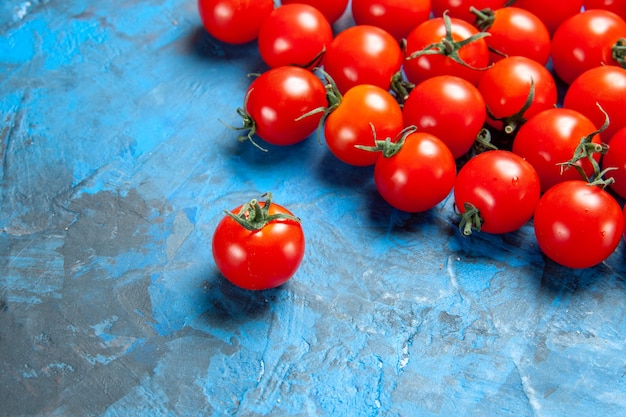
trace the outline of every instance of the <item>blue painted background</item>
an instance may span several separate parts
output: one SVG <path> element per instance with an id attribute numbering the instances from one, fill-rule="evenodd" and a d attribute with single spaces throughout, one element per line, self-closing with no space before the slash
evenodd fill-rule
<path id="1" fill-rule="evenodd" d="M 412 215 L 393 210 L 377 196 L 370 168 L 347 168 L 313 138 L 293 147 L 260 152 L 219 121 L 235 126 L 250 73 L 264 70 L 254 44 L 229 47 L 210 38 L 201 27 L 195 1 L 165 0 L 91 2 L 84 0 L 4 0 L 0 10 L 0 415 L 13 416 L 171 416 L 276 415 L 307 416 L 444 416 L 459 415 L 564 416 L 624 415 L 626 407 L 626 268 L 623 242 L 609 261 L 589 270 L 568 270 L 541 257 L 530 225 L 511 235 L 460 237 L 450 198 L 428 213 Z M 223 212 L 267 192 L 302 218 L 308 245 L 304 261 L 296 276 L 282 288 L 251 293 L 233 287 L 218 274 L 210 253 L 212 233 Z"/>

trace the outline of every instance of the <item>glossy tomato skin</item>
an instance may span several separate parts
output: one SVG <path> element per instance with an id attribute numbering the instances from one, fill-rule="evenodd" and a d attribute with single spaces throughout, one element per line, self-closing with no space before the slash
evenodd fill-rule
<path id="1" fill-rule="evenodd" d="M 347 8 L 349 0 L 281 0 L 282 5 L 298 3 L 299 4 L 306 4 L 314 7 L 320 11 L 325 16 L 329 23 L 333 24 L 336 21 L 343 15 Z"/>
<path id="2" fill-rule="evenodd" d="M 403 128 L 402 111 L 397 101 L 388 91 L 376 86 L 367 84 L 360 84 L 349 89 L 343 97 L 340 105 L 327 117 L 324 128 L 326 142 L 331 152 L 339 159 L 345 163 L 355 166 L 366 166 L 373 165 L 381 153 L 358 149 L 356 145 L 367 146 L 374 146 L 374 136 L 372 130 L 372 124 L 377 138 L 384 139 L 388 137 L 394 138 Z"/>
<path id="3" fill-rule="evenodd" d="M 308 70 L 302 68 L 290 66 L 284 66 L 268 70 L 257 78 L 249 85 L 245 109 L 248 115 L 256 123 L 256 134 L 265 141 L 274 145 L 292 145 L 305 139 L 317 130 L 322 115 L 319 113 L 297 120 L 301 116 L 313 110 L 327 106 L 326 91 L 322 81 Z"/>
<path id="4" fill-rule="evenodd" d="M 397 41 L 406 38 L 412 29 L 428 19 L 431 11 L 431 0 L 352 0 L 351 7 L 353 17 L 357 25 L 371 25 L 379 27 L 385 30 L 393 36 Z"/>
<path id="5" fill-rule="evenodd" d="M 469 203 L 478 209 L 483 222 L 481 227 L 481 231 L 494 234 L 499 234 L 512 232 L 520 228 L 531 219 L 540 196 L 540 183 L 538 175 L 532 165 L 517 155 L 509 151 L 501 150 L 495 150 L 482 153 L 469 160 L 460 170 L 455 181 L 454 190 L 455 205 L 460 213 L 465 213 L 465 203 Z"/>
<path id="6" fill-rule="evenodd" d="M 552 75 L 546 67 L 529 58 L 520 56 L 511 56 L 498 61 L 494 65 L 484 72 L 478 84 L 478 89 L 483 97 L 486 105 L 493 117 L 488 116 L 487 123 L 496 129 L 502 129 L 503 123 L 497 119 L 507 118 L 516 114 L 522 110 L 530 91 L 532 78 L 535 92 L 531 106 L 522 114 L 525 120 L 540 112 L 552 108 L 557 104 L 558 94 L 556 83 Z"/>
<path id="7" fill-rule="evenodd" d="M 612 136 L 609 142 L 609 148 L 606 154 L 602 156 L 601 165 L 602 169 L 615 168 L 604 175 L 605 178 L 613 178 L 614 182 L 610 186 L 611 189 L 622 198 L 626 199 L 626 127 L 623 127 Z"/>
<path id="8" fill-rule="evenodd" d="M 615 14 L 604 10 L 595 9 L 582 12 L 564 21 L 555 32 L 552 41 L 551 52 L 554 71 L 565 83 L 570 84 L 582 73 L 592 68 L 603 65 L 620 65 L 612 56 L 612 48 L 620 38 L 626 38 L 626 22 Z"/>
<path id="9" fill-rule="evenodd" d="M 465 155 L 473 145 L 484 124 L 486 117 L 485 103 L 482 96 L 476 87 L 469 82 L 456 76 L 442 75 L 425 80 L 416 86 L 409 94 L 402 111 L 405 126 L 415 125 L 420 131 L 432 134 L 442 140 L 448 147 L 456 159 Z"/>
<path id="10" fill-rule="evenodd" d="M 624 230 L 624 219 L 621 207 L 612 196 L 600 188 L 579 180 L 561 182 L 546 191 L 537 205 L 534 216 L 534 228 L 538 244 L 545 255 L 562 266 L 573 268 L 587 268 L 597 265 L 609 257 L 615 250 L 621 240 Z"/>
<path id="11" fill-rule="evenodd" d="M 356 25 L 348 28 L 341 32 L 334 38 L 326 52 L 324 60 L 324 69 L 335 82 L 339 91 L 343 94 L 353 87 L 360 84 L 369 84 L 378 86 L 386 90 L 390 88 L 391 78 L 401 68 L 403 56 L 399 43 L 388 33 L 382 29 L 371 25 Z"/>
<path id="12" fill-rule="evenodd" d="M 551 36 L 545 24 L 536 16 L 527 10 L 515 7 L 504 7 L 493 11 L 493 24 L 485 31 L 491 35 L 485 39 L 490 49 L 498 52 L 490 52 L 490 62 L 496 62 L 507 56 L 524 56 L 544 65 L 548 62 L 551 51 Z"/>
<path id="13" fill-rule="evenodd" d="M 607 114 L 610 122 L 608 128 L 602 133 L 607 143 L 617 131 L 626 125 L 624 114 L 626 107 L 626 70 L 616 66 L 599 66 L 586 71 L 574 80 L 567 90 L 563 102 L 563 107 L 574 109 L 580 112 L 592 120 L 598 129 L 605 123 L 605 114 L 598 108 L 598 103 Z"/>
<path id="14" fill-rule="evenodd" d="M 622 0 L 584 0 L 584 6 L 585 10 L 594 9 L 601 9 L 610 11 L 616 14 L 622 18 L 622 19 L 626 19 L 626 3 Z"/>
<path id="15" fill-rule="evenodd" d="M 423 212 L 430 209 L 445 199 L 452 189 L 456 175 L 456 169 L 454 157 L 445 144 L 436 137 L 430 134 L 417 131 L 408 135 L 405 142 L 400 151 L 390 157 L 380 156 L 376 163 L 374 171 L 375 184 L 380 194 L 387 203 L 400 210 L 408 212 Z"/>
<path id="16" fill-rule="evenodd" d="M 271 13 L 274 8 L 274 4 L 273 0 L 198 0 L 198 8 L 201 19 L 207 32 L 220 41 L 231 44 L 241 44 L 253 41 L 257 38 L 261 26 L 265 18 Z"/>
<path id="17" fill-rule="evenodd" d="M 461 65 L 448 56 L 440 54 L 430 55 L 422 55 L 411 59 L 411 55 L 426 48 L 430 45 L 439 43 L 446 35 L 446 30 L 443 18 L 433 18 L 419 25 L 411 31 L 406 40 L 406 59 L 404 65 L 404 69 L 407 79 L 412 83 L 417 84 L 429 78 L 439 75 L 453 75 L 465 79 L 476 86 L 482 74 L 482 70 L 489 65 L 489 51 L 484 38 L 471 42 L 460 48 L 457 55 L 470 67 Z M 462 41 L 478 33 L 477 29 L 469 23 L 460 19 L 450 18 L 452 38 L 455 41 Z"/>
<path id="18" fill-rule="evenodd" d="M 268 66 L 273 68 L 285 65 L 295 65 L 310 68 L 321 64 L 315 59 L 321 56 L 334 37 L 330 24 L 321 12 L 312 6 L 301 4 L 290 4 L 276 8 L 263 22 L 258 35 L 258 45 L 260 54 L 263 60 Z"/>
<path id="19" fill-rule="evenodd" d="M 449 16 L 463 20 L 469 23 L 474 23 L 476 16 L 469 10 L 472 6 L 479 10 L 489 8 L 493 10 L 499 9 L 505 6 L 507 0 L 432 0 L 432 5 L 433 15 L 436 17 L 441 17 L 446 10 Z"/>
<path id="20" fill-rule="evenodd" d="M 218 268 L 225 278 L 238 287 L 250 290 L 262 290 L 277 287 L 288 281 L 295 273 L 300 265 L 305 253 L 305 238 L 301 224 L 295 220 L 289 219 L 272 220 L 260 230 L 251 231 L 246 229 L 230 217 L 226 215 L 218 224 L 214 233 L 212 244 L 212 250 L 214 259 Z M 272 203 L 268 214 L 273 215 L 279 213 L 294 216 L 289 210 L 282 206 Z M 242 207 L 238 207 L 232 212 L 237 213 Z M 259 202 L 260 206 L 264 207 L 265 203 Z"/>
<path id="21" fill-rule="evenodd" d="M 512 151 L 530 162 L 538 173 L 540 179 L 542 192 L 563 181 L 582 179 L 576 168 L 571 168 L 562 172 L 561 168 L 558 164 L 569 161 L 573 158 L 575 150 L 582 138 L 586 137 L 596 130 L 595 125 L 586 117 L 577 111 L 561 108 L 552 108 L 544 111 L 530 118 L 519 130 L 513 142 Z M 589 160 L 584 159 L 578 162 L 588 177 L 593 174 L 593 168 Z M 601 144 L 600 135 L 595 135 L 592 140 L 593 143 Z M 597 153 L 594 157 L 598 163 L 600 158 Z"/>
<path id="22" fill-rule="evenodd" d="M 557 1 L 535 0 L 517 0 L 512 4 L 516 7 L 525 9 L 531 12 L 542 20 L 552 35 L 561 23 L 580 12 L 584 0 L 561 0 Z"/>

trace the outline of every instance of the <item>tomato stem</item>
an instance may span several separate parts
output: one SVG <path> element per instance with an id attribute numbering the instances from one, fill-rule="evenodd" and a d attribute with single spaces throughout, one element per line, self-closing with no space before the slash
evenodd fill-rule
<path id="1" fill-rule="evenodd" d="M 480 215 L 480 211 L 472 204 L 466 201 L 463 205 L 465 211 L 462 213 L 458 213 L 462 216 L 458 227 L 461 232 L 464 236 L 469 236 L 475 231 L 479 232 L 482 229 L 483 219 Z"/>
<path id="2" fill-rule="evenodd" d="M 490 118 L 502 122 L 504 125 L 503 129 L 505 134 L 511 135 L 515 133 L 522 124 L 526 121 L 525 114 L 532 104 L 535 96 L 535 86 L 533 77 L 530 77 L 530 83 L 529 92 L 523 105 L 519 111 L 513 115 L 497 118 L 499 117 L 494 116 L 489 107 L 490 106 L 486 106 L 487 113 Z"/>
<path id="3" fill-rule="evenodd" d="M 242 135 L 237 138 L 241 142 L 248 140 L 256 147 L 262 151 L 267 152 L 268 150 L 260 146 L 253 138 L 256 132 L 256 123 L 254 120 L 246 110 L 249 97 L 253 90 L 253 88 L 248 90 L 246 94 L 244 100 L 244 106 L 236 109 L 237 113 L 242 119 L 242 127 L 235 127 L 228 124 L 220 120 L 221 123 L 229 129 L 239 131 L 246 130 L 249 132 L 245 135 Z"/>
<path id="4" fill-rule="evenodd" d="M 226 210 L 224 212 L 239 224 L 248 230 L 253 231 L 260 230 L 272 221 L 285 219 L 295 221 L 299 223 L 302 221 L 298 218 L 284 213 L 269 214 L 269 209 L 271 204 L 272 194 L 269 191 L 261 196 L 266 198 L 263 206 L 260 205 L 257 199 L 253 199 L 242 206 L 238 213 L 230 212 Z"/>
<path id="5" fill-rule="evenodd" d="M 485 152 L 491 150 L 498 150 L 497 146 L 492 143 L 492 139 L 491 134 L 489 130 L 484 127 L 478 134 L 475 139 L 474 146 L 474 152 L 477 154 Z"/>
<path id="6" fill-rule="evenodd" d="M 626 38 L 620 38 L 612 48 L 612 58 L 619 63 L 622 68 L 626 69 Z"/>
<path id="7" fill-rule="evenodd" d="M 408 98 L 411 91 L 415 88 L 415 84 L 412 83 L 405 79 L 401 69 L 392 76 L 391 83 L 391 91 L 399 105 L 402 107 Z"/>
<path id="8" fill-rule="evenodd" d="M 326 98 L 328 103 L 327 107 L 318 107 L 296 118 L 295 121 L 299 121 L 307 117 L 317 114 L 322 113 L 322 116 L 319 122 L 317 132 L 318 142 L 321 143 L 321 134 L 323 125 L 330 114 L 340 106 L 343 98 L 335 82 L 331 76 L 321 68 L 317 67 L 314 70 L 320 73 L 325 83 Z"/>
<path id="9" fill-rule="evenodd" d="M 371 146 L 355 145 L 356 148 L 372 152 L 382 152 L 382 156 L 386 158 L 390 158 L 399 152 L 402 148 L 405 142 L 406 138 L 417 130 L 417 127 L 413 125 L 406 127 L 397 135 L 394 141 L 389 137 L 383 140 L 377 139 L 374 125 L 370 122 L 370 127 L 371 127 L 375 145 Z"/>
<path id="10" fill-rule="evenodd" d="M 480 10 L 474 7 L 475 6 L 470 6 L 470 12 L 476 16 L 476 20 L 474 24 L 480 31 L 485 32 L 492 26 L 495 21 L 495 12 L 491 8 L 487 8 Z"/>

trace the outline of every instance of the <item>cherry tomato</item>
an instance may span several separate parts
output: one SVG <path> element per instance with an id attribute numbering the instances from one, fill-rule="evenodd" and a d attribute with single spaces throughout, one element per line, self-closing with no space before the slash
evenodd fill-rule
<path id="1" fill-rule="evenodd" d="M 622 0 L 584 0 L 584 6 L 585 10 L 596 9 L 602 9 L 610 11 L 618 15 L 623 19 L 626 19 L 626 2 Z"/>
<path id="2" fill-rule="evenodd" d="M 553 34 L 561 23 L 567 19 L 577 14 L 581 11 L 583 0 L 561 0 L 557 1 L 535 0 L 515 0 L 512 5 L 519 8 L 525 9 L 531 12 L 542 20 L 551 34 Z"/>
<path id="3" fill-rule="evenodd" d="M 198 8 L 201 19 L 207 32 L 220 41 L 231 44 L 242 44 L 252 41 L 256 39 L 261 26 L 265 18 L 271 13 L 274 8 L 274 4 L 273 0 L 198 0 Z"/>
<path id="4" fill-rule="evenodd" d="M 371 25 L 379 27 L 385 30 L 393 36 L 397 41 L 405 38 L 413 28 L 425 21 L 429 18 L 431 10 L 431 0 L 352 0 L 351 8 L 353 17 L 357 25 Z"/>
<path id="5" fill-rule="evenodd" d="M 595 125 L 585 116 L 575 110 L 560 108 L 547 109 L 532 117 L 521 126 L 513 142 L 512 151 L 526 159 L 536 170 L 540 178 L 542 193 L 556 184 L 568 180 L 576 180 L 582 178 L 576 169 L 563 170 L 559 164 L 572 160 L 575 151 L 581 140 L 596 131 Z M 578 161 L 577 165 L 581 166 L 588 178 L 594 173 L 593 167 L 589 160 Z M 597 144 L 601 143 L 600 135 L 594 135 L 592 141 Z M 601 156 L 597 153 L 594 158 L 598 163 Z"/>
<path id="6" fill-rule="evenodd" d="M 462 167 L 457 176 L 454 187 L 454 195 L 456 208 L 461 213 L 466 213 L 469 207 L 478 210 L 474 215 L 479 215 L 481 220 L 478 229 L 488 233 L 499 234 L 512 232 L 520 228 L 530 220 L 540 197 L 540 184 L 538 175 L 532 165 L 519 156 L 509 151 L 501 150 L 494 150 L 479 154 L 471 159 Z"/>
<path id="7" fill-rule="evenodd" d="M 404 141 L 400 140 L 395 144 L 400 144 L 398 149 L 393 152 L 384 151 L 377 161 L 374 170 L 375 183 L 378 191 L 385 201 L 397 209 L 408 212 L 422 212 L 430 209 L 445 199 L 452 189 L 456 175 L 456 169 L 454 157 L 445 144 L 439 138 L 427 133 L 411 130 L 404 134 Z"/>
<path id="8" fill-rule="evenodd" d="M 498 61 L 490 68 L 484 72 L 478 85 L 478 89 L 483 97 L 490 114 L 487 119 L 487 123 L 497 129 L 503 128 L 511 133 L 525 120 L 542 111 L 553 107 L 557 104 L 558 96 L 556 83 L 553 77 L 546 67 L 529 58 L 518 56 L 511 56 Z M 530 106 L 520 114 L 529 96 L 531 89 L 531 79 L 534 86 L 534 97 Z"/>
<path id="9" fill-rule="evenodd" d="M 295 65 L 308 68 L 320 65 L 323 54 L 326 48 L 331 42 L 333 38 L 332 28 L 322 13 L 314 7 L 303 4 L 291 4 L 276 8 L 263 22 L 258 35 L 258 45 L 260 54 L 265 63 L 270 67 L 276 67 L 286 65 Z"/>
<path id="10" fill-rule="evenodd" d="M 472 84 L 462 78 L 446 75 L 442 75 L 425 80 L 416 86 L 409 94 L 403 108 L 404 126 L 415 125 L 420 131 L 432 134 L 440 139 L 448 146 L 454 157 L 458 158 L 467 153 L 474 143 L 485 122 L 486 114 L 485 103 L 478 89 Z"/>
<path id="11" fill-rule="evenodd" d="M 351 26 L 338 34 L 331 43 L 324 58 L 324 69 L 334 80 L 339 91 L 343 94 L 353 87 L 360 84 L 369 84 L 378 86 L 386 90 L 390 88 L 392 76 L 399 71 L 402 64 L 403 55 L 399 43 L 386 31 L 377 27 L 368 25 Z"/>
<path id="12" fill-rule="evenodd" d="M 534 216 L 534 227 L 538 245 L 545 255 L 559 264 L 571 268 L 587 268 L 599 264 L 613 253 L 621 240 L 624 230 L 624 217 L 621 208 L 612 196 L 602 189 L 579 180 L 561 182 L 546 191 L 537 204 Z"/>
<path id="13" fill-rule="evenodd" d="M 302 4 L 306 4 L 314 7 L 320 11 L 325 16 L 329 23 L 333 23 L 339 19 L 344 13 L 347 8 L 349 0 L 282 0 L 281 2 L 283 5 L 296 3 Z"/>
<path id="14" fill-rule="evenodd" d="M 270 195 L 265 202 L 253 201 L 237 208 L 219 222 L 215 230 L 212 242 L 212 251 L 216 265 L 225 278 L 237 286 L 251 290 L 260 290 L 272 288 L 282 285 L 292 277 L 300 266 L 305 250 L 305 237 L 299 220 L 286 207 L 270 202 Z"/>
<path id="15" fill-rule="evenodd" d="M 620 65 L 612 56 L 612 49 L 621 38 L 626 38 L 626 22 L 615 14 L 604 10 L 595 9 L 582 12 L 564 21 L 554 33 L 551 50 L 553 67 L 555 72 L 565 83 L 570 84 L 580 75 L 587 70 L 602 65 Z"/>
<path id="16" fill-rule="evenodd" d="M 458 19 L 445 16 L 440 18 L 433 18 L 419 25 L 411 31 L 407 38 L 406 45 L 406 54 L 407 58 L 404 64 L 404 70 L 408 80 L 415 84 L 437 75 L 454 75 L 464 79 L 476 85 L 482 73 L 489 63 L 489 53 L 485 38 L 477 39 L 464 45 L 454 44 L 479 34 L 478 30 L 468 22 Z M 449 32 L 446 27 L 446 19 L 449 19 Z M 422 53 L 426 48 L 430 52 Z M 457 54 L 458 59 L 452 59 Z"/>
<path id="17" fill-rule="evenodd" d="M 362 84 L 351 88 L 343 96 L 339 105 L 327 118 L 324 128 L 325 138 L 330 151 L 338 158 L 345 163 L 356 166 L 364 166 L 373 165 L 379 157 L 379 153 L 356 148 L 357 145 L 368 146 L 373 145 L 372 125 L 378 137 L 394 137 L 403 129 L 403 122 L 402 111 L 397 101 L 388 91 L 374 85 Z"/>
<path id="18" fill-rule="evenodd" d="M 506 0 L 432 0 L 433 15 L 436 17 L 440 17 L 447 11 L 450 17 L 461 19 L 469 23 L 474 23 L 476 16 L 469 10 L 472 6 L 480 10 L 487 9 L 496 10 L 505 6 Z"/>
<path id="19" fill-rule="evenodd" d="M 254 133 L 265 141 L 274 145 L 290 145 L 300 142 L 315 132 L 322 117 L 322 113 L 300 118 L 313 110 L 327 106 L 326 90 L 321 80 L 308 70 L 299 67 L 283 66 L 266 71 L 254 80 L 247 89 L 244 111 L 239 110 L 244 118 L 244 129 L 250 129 L 249 140 Z"/>
<path id="20" fill-rule="evenodd" d="M 614 182 L 610 186 L 611 189 L 621 197 L 626 199 L 626 127 L 623 127 L 614 134 L 610 139 L 609 144 L 609 148 L 606 154 L 602 157 L 602 161 L 601 165 L 603 170 L 610 168 L 615 168 L 614 170 L 610 170 L 605 174 L 605 178 L 613 178 Z"/>
<path id="21" fill-rule="evenodd" d="M 567 90 L 563 102 L 563 106 L 579 111 L 593 121 L 598 129 L 605 123 L 605 115 L 598 107 L 598 103 L 608 116 L 610 124 L 603 134 L 607 141 L 620 129 L 626 125 L 626 118 L 624 118 L 624 109 L 626 109 L 626 70 L 616 66 L 599 66 L 586 71 L 574 80 Z"/>
<path id="22" fill-rule="evenodd" d="M 479 11 L 479 16 L 475 24 L 480 29 L 492 35 L 485 38 L 487 44 L 490 49 L 490 62 L 496 62 L 507 56 L 523 56 L 534 60 L 543 65 L 547 63 L 550 56 L 551 42 L 551 36 L 544 23 L 536 16 L 527 10 L 515 7 L 506 7 L 494 10 Z"/>

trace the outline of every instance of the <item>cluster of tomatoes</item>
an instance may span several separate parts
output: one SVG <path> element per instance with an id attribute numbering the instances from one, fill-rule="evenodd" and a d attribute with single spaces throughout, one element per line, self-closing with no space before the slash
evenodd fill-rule
<path id="1" fill-rule="evenodd" d="M 200 16 L 207 31 L 221 41 L 233 44 L 257 41 L 260 56 L 269 69 L 252 80 L 240 109 L 245 139 L 264 151 L 263 143 L 288 147 L 317 133 L 337 159 L 354 166 L 374 166 L 374 181 L 382 198 L 397 209 L 409 212 L 427 211 L 453 193 L 462 232 L 468 235 L 475 231 L 498 234 L 515 231 L 532 219 L 538 244 L 547 257 L 569 268 L 587 268 L 602 262 L 614 252 L 625 233 L 621 202 L 626 196 L 626 74 L 626 2 L 610 0 L 566 0 L 555 2 L 536 0 L 320 0 L 285 0 L 277 7 L 272 0 L 198 0 Z M 281 215 L 272 218 L 269 199 L 264 204 L 254 200 L 225 217 L 215 234 L 213 246 L 218 267 L 227 278 L 244 288 L 259 289 L 281 285 L 296 271 L 305 250 L 298 219 L 278 205 Z M 273 244 L 272 267 L 257 266 L 261 274 L 252 277 L 249 257 L 240 243 L 244 234 L 266 248 L 262 238 L 281 236 L 287 242 Z M 349 7 L 355 24 L 335 33 L 332 26 Z M 280 232 L 267 233 L 266 227 L 279 227 Z M 263 218 L 254 228 L 247 220 Z M 286 228 L 299 229 L 299 234 L 287 233 Z"/>

